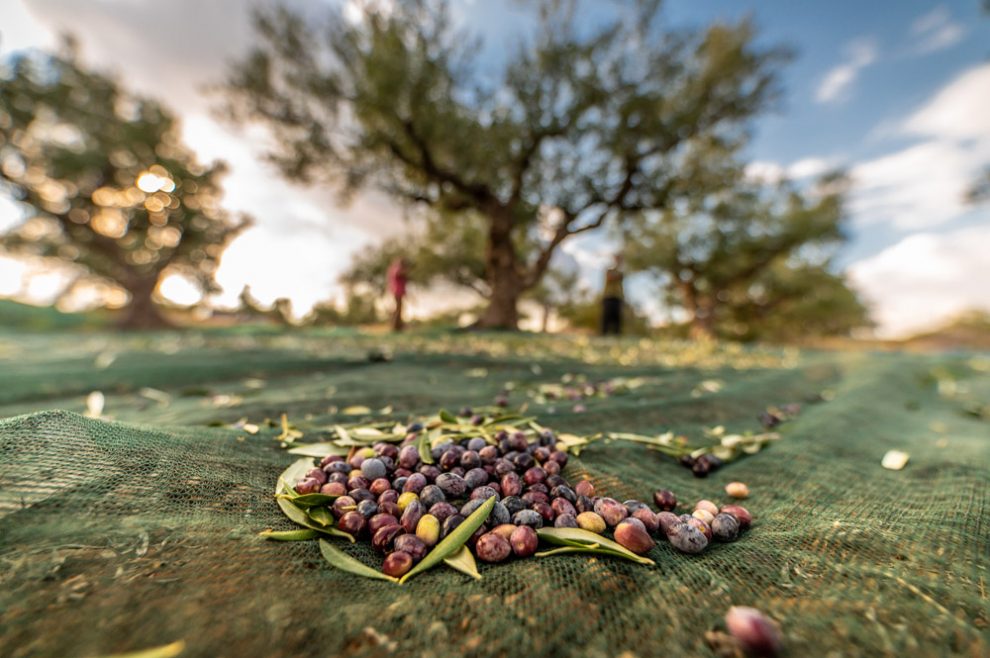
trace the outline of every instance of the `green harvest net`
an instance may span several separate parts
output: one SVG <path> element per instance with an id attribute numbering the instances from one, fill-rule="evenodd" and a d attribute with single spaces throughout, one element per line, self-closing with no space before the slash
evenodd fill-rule
<path id="1" fill-rule="evenodd" d="M 337 332 L 289 334 L 229 331 L 120 337 L 108 334 L 0 334 L 0 654 L 6 656 L 89 656 L 143 649 L 184 640 L 186 656 L 571 655 L 597 656 L 714 655 L 703 639 L 731 605 L 753 605 L 781 622 L 788 655 L 987 655 L 990 650 L 990 428 L 985 413 L 990 394 L 990 363 L 986 356 L 786 352 L 633 341 L 430 335 L 383 339 Z M 387 415 L 398 420 L 440 409 L 486 404 L 511 380 L 513 406 L 527 402 L 543 424 L 568 432 L 628 431 L 655 434 L 671 429 L 700 442 L 703 428 L 721 424 L 731 431 L 757 430 L 756 415 L 768 405 L 809 400 L 826 390 L 829 401 L 805 404 L 799 417 L 781 427 L 783 439 L 703 480 L 641 445 L 618 442 L 590 446 L 564 470 L 570 480 L 587 473 L 607 496 L 647 499 L 658 486 L 671 487 L 682 500 L 725 499 L 721 488 L 732 479 L 748 483 L 755 526 L 734 544 L 715 544 L 698 557 L 677 554 L 663 541 L 651 553 L 655 568 L 594 556 L 566 555 L 481 567 L 481 582 L 440 567 L 400 587 L 339 572 L 322 560 L 316 542 L 274 543 L 256 537 L 263 528 L 290 529 L 271 497 L 277 474 L 295 458 L 279 448 L 278 429 L 264 422 L 284 414 L 313 441 L 331 424 Z M 536 404 L 524 391 L 570 373 L 597 379 L 643 376 L 648 383 L 616 397 L 587 399 L 581 414 L 570 403 Z M 889 448 L 910 452 L 911 461 L 903 471 L 884 471 L 879 462 Z M 104 395 L 103 420 L 83 417 L 86 396 L 97 389 Z M 367 545 L 337 543 L 349 553 L 376 566 L 380 559 Z M 244 419 L 263 426 L 254 436 L 231 426 Z"/>

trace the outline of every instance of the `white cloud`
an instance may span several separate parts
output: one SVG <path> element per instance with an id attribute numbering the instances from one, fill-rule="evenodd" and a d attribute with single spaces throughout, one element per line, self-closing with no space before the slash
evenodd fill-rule
<path id="1" fill-rule="evenodd" d="M 940 5 L 930 12 L 919 17 L 911 26 L 910 34 L 914 43 L 912 50 L 915 54 L 926 54 L 947 48 L 961 41 L 965 34 L 963 26 L 953 20 L 950 12 L 944 5 Z"/>
<path id="2" fill-rule="evenodd" d="M 930 100 L 900 123 L 899 135 L 920 137 L 924 140 L 898 151 L 857 164 L 850 170 L 857 185 L 852 205 L 857 221 L 862 224 L 885 223 L 907 230 L 929 228 L 949 222 L 968 210 L 963 201 L 964 192 L 990 158 L 990 112 L 981 111 L 990 92 L 990 64 L 984 64 L 964 72 L 934 95 Z"/>
<path id="3" fill-rule="evenodd" d="M 873 256 L 853 264 L 848 271 L 853 283 L 873 305 L 875 318 L 880 326 L 879 333 L 884 337 L 902 337 L 933 326 L 966 309 L 979 308 L 990 310 L 990 258 L 990 226 L 977 226 L 943 234 L 929 233 L 914 234 Z"/>
<path id="4" fill-rule="evenodd" d="M 753 180 L 768 184 L 776 184 L 785 179 L 798 180 L 809 178 L 813 178 L 822 174 L 837 166 L 837 160 L 832 158 L 812 157 L 805 157 L 785 166 L 776 162 L 759 160 L 748 163 L 745 169 L 746 176 Z"/>
<path id="5" fill-rule="evenodd" d="M 833 103 L 847 99 L 849 90 L 862 70 L 876 61 L 878 53 L 876 41 L 871 38 L 862 38 L 849 43 L 845 50 L 845 58 L 843 62 L 832 69 L 824 76 L 816 92 L 816 100 L 821 103 Z"/>

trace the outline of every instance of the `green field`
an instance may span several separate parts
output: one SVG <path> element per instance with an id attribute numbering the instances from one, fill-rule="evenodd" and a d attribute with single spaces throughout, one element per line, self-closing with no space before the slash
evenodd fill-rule
<path id="1" fill-rule="evenodd" d="M 714 655 L 704 639 L 731 605 L 753 605 L 781 622 L 789 655 L 987 655 L 990 650 L 990 516 L 990 354 L 918 354 L 835 352 L 570 337 L 430 333 L 384 338 L 343 330 L 288 333 L 247 327 L 235 330 L 125 335 L 97 332 L 0 331 L 0 655 L 89 656 L 141 649 L 183 640 L 189 656 L 404 655 Z M 759 431 L 756 416 L 769 405 L 802 402 L 799 418 L 781 426 L 782 440 L 703 479 L 640 445 L 596 443 L 567 465 L 566 477 L 589 475 L 607 496 L 648 499 L 655 488 L 670 487 L 685 501 L 725 498 L 722 487 L 733 479 L 748 483 L 755 526 L 735 544 L 718 544 L 699 556 L 677 554 L 664 542 L 652 551 L 655 568 L 573 554 L 481 567 L 484 579 L 476 582 L 448 569 L 431 572 L 400 587 L 347 575 L 323 562 L 315 543 L 275 544 L 256 538 L 262 528 L 290 528 L 270 497 L 278 473 L 292 460 L 275 439 L 281 414 L 315 441 L 333 424 L 381 416 L 402 421 L 414 415 L 489 403 L 509 384 L 511 402 L 555 429 L 583 435 L 610 430 L 656 434 L 669 430 L 704 443 L 704 429 L 723 424 L 729 432 Z M 642 385 L 622 395 L 571 402 L 539 403 L 527 391 L 574 374 L 597 380 L 643 377 Z M 888 449 L 902 449 L 912 456 L 902 472 L 880 468 Z M 100 419 L 84 417 L 87 396 L 98 390 L 105 398 Z M 360 544 L 345 549 L 372 565 L 380 558 Z M 244 421 L 262 426 L 256 435 L 237 429 Z"/>

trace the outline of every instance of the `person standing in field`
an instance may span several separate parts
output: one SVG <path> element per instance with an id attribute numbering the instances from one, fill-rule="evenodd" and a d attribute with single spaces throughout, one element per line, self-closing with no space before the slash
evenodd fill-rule
<path id="1" fill-rule="evenodd" d="M 623 305 L 623 286 L 622 259 L 621 255 L 615 254 L 612 266 L 605 273 L 605 281 L 603 293 L 602 306 L 601 331 L 602 335 L 612 334 L 617 335 L 621 334 L 621 320 Z"/>
<path id="2" fill-rule="evenodd" d="M 404 258 L 396 258 L 390 265 L 387 272 L 387 283 L 389 292 L 394 298 L 394 311 L 392 323 L 392 329 L 397 332 L 402 331 L 404 325 L 403 316 L 403 302 L 406 292 L 408 281 L 408 261 Z"/>

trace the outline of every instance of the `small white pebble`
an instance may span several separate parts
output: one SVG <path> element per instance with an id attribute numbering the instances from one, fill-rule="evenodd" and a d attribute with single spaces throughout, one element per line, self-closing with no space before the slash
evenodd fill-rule
<path id="1" fill-rule="evenodd" d="M 742 499 L 748 498 L 750 492 L 748 487 L 745 483 L 739 482 L 731 482 L 725 486 L 725 490 L 728 495 L 733 498 Z"/>
<path id="2" fill-rule="evenodd" d="M 889 470 L 902 470 L 908 462 L 910 457 L 908 453 L 898 450 L 889 450 L 884 456 L 881 463 L 882 467 Z"/>

